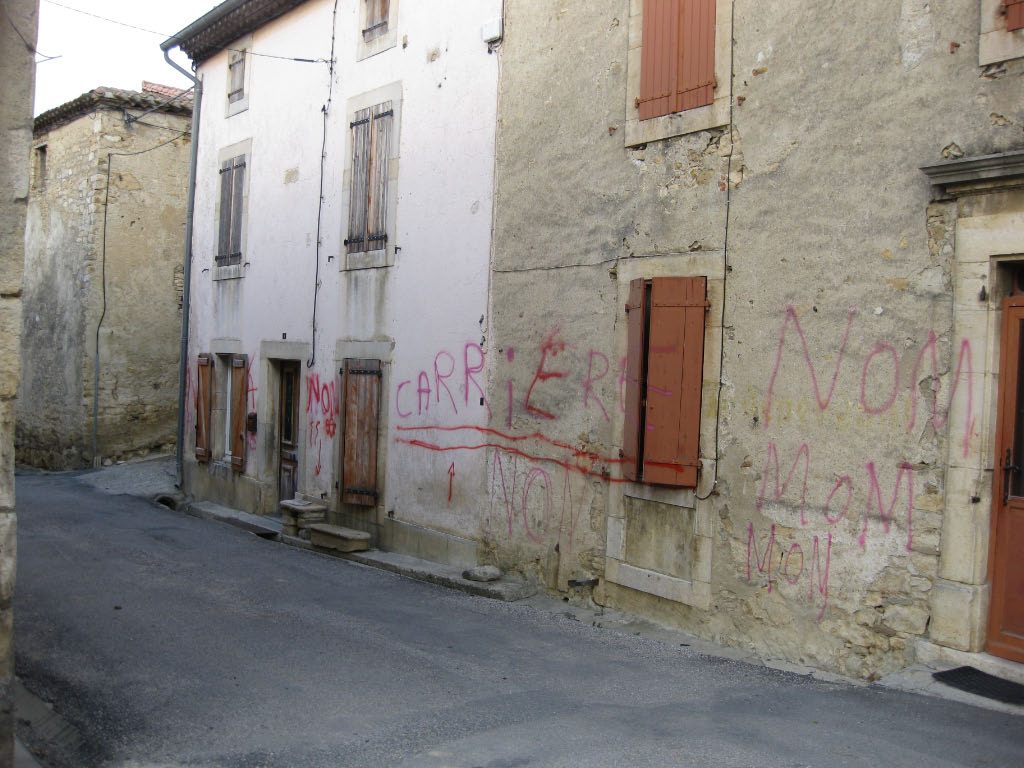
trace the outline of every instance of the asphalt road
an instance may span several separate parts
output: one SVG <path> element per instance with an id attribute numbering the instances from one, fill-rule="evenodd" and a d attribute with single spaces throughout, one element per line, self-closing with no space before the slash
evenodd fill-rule
<path id="1" fill-rule="evenodd" d="M 1011 715 L 882 688 L 836 684 L 696 653 L 689 649 L 590 626 L 557 613 L 475 597 L 264 540 L 237 529 L 177 513 L 141 499 L 104 494 L 67 475 L 24 475 L 17 478 L 19 525 L 18 579 L 15 604 L 17 671 L 27 689 L 49 702 L 80 733 L 82 748 L 63 759 L 69 766 L 235 766 L 240 767 L 440 766 L 688 766 L 769 767 L 824 766 L 1024 766 L 1024 720 Z"/>

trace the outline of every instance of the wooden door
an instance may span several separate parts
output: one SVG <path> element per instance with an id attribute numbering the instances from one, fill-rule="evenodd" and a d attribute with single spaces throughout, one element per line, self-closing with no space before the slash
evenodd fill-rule
<path id="1" fill-rule="evenodd" d="M 1004 301 L 1000 367 L 996 467 L 996 483 L 993 489 L 993 516 L 990 545 L 989 571 L 991 594 L 987 642 L 990 653 L 1024 663 L 1024 296 L 1011 296 Z"/>
<path id="2" fill-rule="evenodd" d="M 279 492 L 281 500 L 291 499 L 295 497 L 298 467 L 299 379 L 299 364 L 295 362 L 281 363 L 281 375 L 278 431 L 279 437 Z"/>

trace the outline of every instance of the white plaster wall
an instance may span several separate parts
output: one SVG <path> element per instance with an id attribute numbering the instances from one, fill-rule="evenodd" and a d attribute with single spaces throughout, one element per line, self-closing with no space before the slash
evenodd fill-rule
<path id="1" fill-rule="evenodd" d="M 339 2 L 336 35 L 336 66 L 328 120 L 321 223 L 315 364 L 302 372 L 339 385 L 335 352 L 338 339 L 394 341 L 392 366 L 383 379 L 381 451 L 386 451 L 385 506 L 396 518 L 466 534 L 486 473 L 483 452 L 459 452 L 451 504 L 448 498 L 450 456 L 397 443 L 397 425 L 486 425 L 487 412 L 471 382 L 467 409 L 462 361 L 467 342 L 486 349 L 487 274 L 489 261 L 498 53 L 490 54 L 479 33 L 484 22 L 501 15 L 501 0 L 469 3 L 438 0 L 428 3 L 398 3 L 396 47 L 357 62 L 358 4 Z M 209 350 L 213 339 L 237 339 L 237 351 L 256 357 L 262 340 L 311 341 L 323 119 L 321 109 L 328 99 L 328 66 L 250 56 L 249 109 L 225 119 L 227 53 L 218 54 L 199 67 L 204 89 L 195 221 L 190 358 L 194 383 L 196 354 Z M 399 81 L 402 92 L 395 242 L 399 249 L 390 268 L 343 271 L 347 215 L 343 182 L 348 152 L 348 99 Z M 218 151 L 243 140 L 251 140 L 243 278 L 212 281 L 217 234 Z M 329 58 L 332 0 L 312 0 L 252 34 L 253 52 L 321 59 Z M 300 490 L 311 495 L 336 495 L 339 436 L 325 440 L 322 424 L 304 436 Z M 458 413 L 442 390 L 440 403 L 432 393 L 429 410 L 417 414 L 415 390 L 418 371 L 426 370 L 434 387 L 434 360 L 439 351 L 451 353 L 456 370 L 448 381 Z M 269 480 L 276 468 L 262 465 L 265 453 L 249 446 L 246 475 Z M 262 364 L 251 365 L 250 411 L 265 389 Z M 308 414 L 304 382 L 300 423 L 305 434 L 316 409 Z M 409 379 L 401 398 L 407 419 L 396 415 L 395 387 Z M 195 404 L 190 400 L 188 423 L 190 440 Z M 471 366 L 480 355 L 471 347 Z M 482 373 L 475 375 L 486 392 Z"/>

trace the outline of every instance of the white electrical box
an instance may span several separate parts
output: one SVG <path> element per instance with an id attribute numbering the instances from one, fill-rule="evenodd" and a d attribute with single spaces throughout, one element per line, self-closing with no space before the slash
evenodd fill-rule
<path id="1" fill-rule="evenodd" d="M 489 44 L 497 42 L 501 40 L 503 36 L 503 22 L 502 18 L 498 17 L 487 22 L 482 26 L 481 31 L 482 38 L 484 42 Z"/>

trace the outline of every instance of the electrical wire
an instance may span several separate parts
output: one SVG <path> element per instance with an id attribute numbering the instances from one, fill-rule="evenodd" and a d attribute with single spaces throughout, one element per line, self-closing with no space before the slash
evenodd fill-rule
<path id="1" fill-rule="evenodd" d="M 306 361 L 307 368 L 312 368 L 316 362 L 317 302 L 320 285 L 319 275 L 320 259 L 322 243 L 322 218 L 324 199 L 324 186 L 326 155 L 326 148 L 328 132 L 328 118 L 332 101 L 335 51 L 337 0 L 334 0 L 332 19 L 332 27 L 330 57 L 328 98 L 322 108 L 323 120 L 323 135 L 320 164 L 319 194 L 317 223 L 316 246 L 315 250 L 316 256 L 312 318 L 312 348 L 311 357 Z"/>
<path id="2" fill-rule="evenodd" d="M 43 61 L 35 63 L 40 63 L 61 58 L 61 56 L 47 56 L 36 49 L 34 45 L 29 42 L 11 18 L 7 12 L 6 1 L 0 7 L 4 16 L 16 34 L 25 46 L 27 50 L 33 54 L 43 57 Z"/>
<path id="3" fill-rule="evenodd" d="M 138 26 L 89 12 L 51 0 L 43 0 L 49 4 L 99 20 L 124 27 L 170 39 L 174 37 L 174 35 Z M 252 56 L 291 61 L 302 63 L 329 63 L 324 59 L 318 59 L 258 53 L 245 49 L 237 49 L 223 46 L 220 50 L 242 52 Z"/>
<path id="4" fill-rule="evenodd" d="M 143 154 L 153 151 L 169 144 L 189 134 L 191 130 L 181 131 L 178 135 L 152 147 L 134 152 L 107 152 L 107 159 L 106 182 L 103 209 L 103 229 L 101 251 L 101 313 L 96 325 L 93 386 L 93 419 L 92 456 L 94 464 L 98 459 L 98 419 L 99 397 L 100 349 L 100 333 L 107 309 L 106 265 L 107 245 L 107 226 L 109 203 L 109 194 L 112 160 L 112 156 L 134 156 Z"/>
<path id="5" fill-rule="evenodd" d="M 731 6 L 730 29 L 730 72 L 729 95 L 729 132 L 730 144 L 727 162 L 726 189 L 726 205 L 723 247 L 722 300 L 720 322 L 719 378 L 715 422 L 715 466 L 712 484 L 705 496 L 695 495 L 696 500 L 705 501 L 715 493 L 718 482 L 720 460 L 720 435 L 721 399 L 723 383 L 724 360 L 725 318 L 728 272 L 728 241 L 731 206 L 731 168 L 734 149 L 734 124 L 733 113 L 735 72 L 734 63 L 735 41 L 734 33 L 735 3 Z"/>

